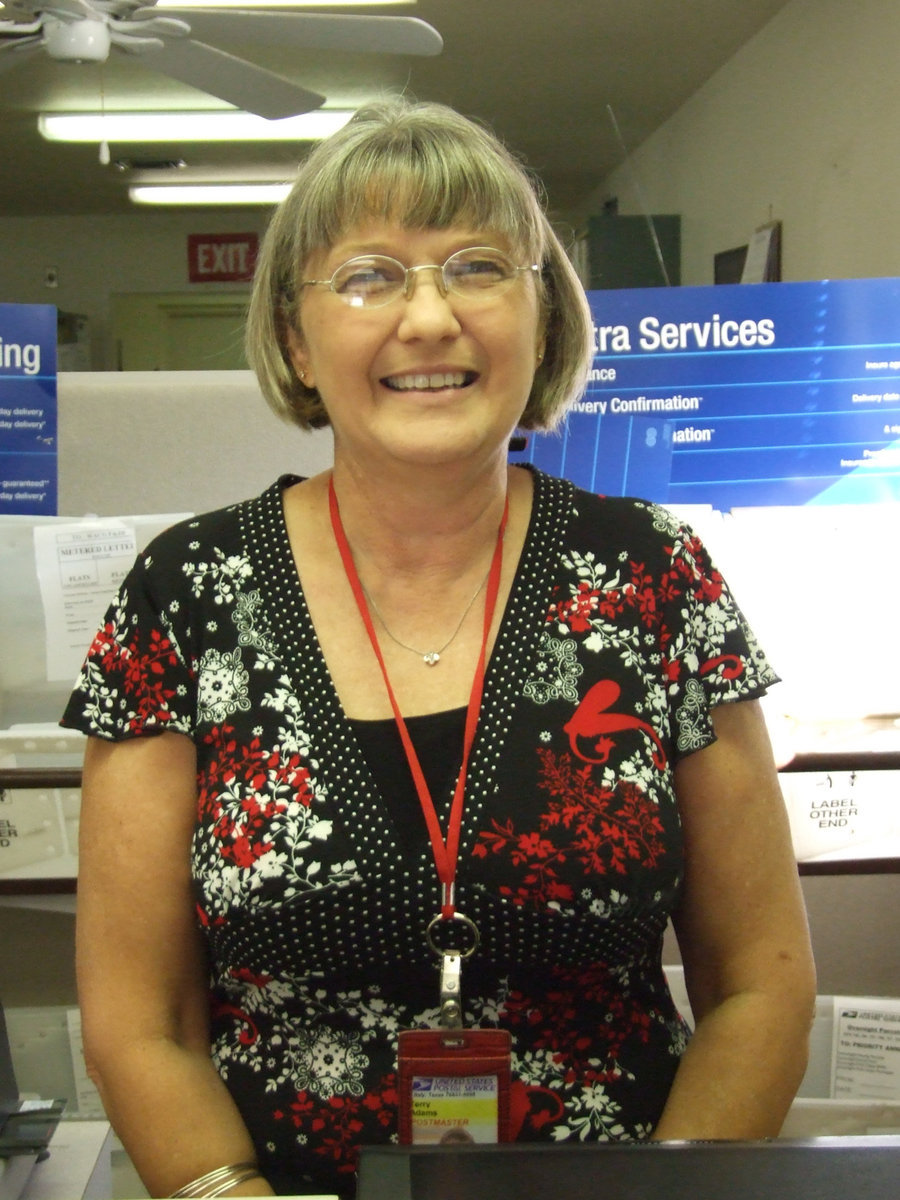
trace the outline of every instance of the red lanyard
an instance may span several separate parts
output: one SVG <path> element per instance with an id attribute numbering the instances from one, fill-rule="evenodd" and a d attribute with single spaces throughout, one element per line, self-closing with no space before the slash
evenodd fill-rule
<path id="1" fill-rule="evenodd" d="M 438 877 L 442 885 L 441 917 L 452 920 L 454 913 L 454 891 L 468 762 L 474 740 L 483 692 L 488 639 L 496 607 L 501 575 L 503 538 L 508 518 L 508 497 L 504 508 L 487 583 L 482 640 L 467 709 L 462 761 L 452 802 L 446 842 L 443 837 L 435 807 L 416 752 L 394 694 L 364 593 L 343 527 L 332 478 L 329 482 L 329 506 L 332 526 L 345 571 L 383 676 L 387 692 L 429 833 Z"/>

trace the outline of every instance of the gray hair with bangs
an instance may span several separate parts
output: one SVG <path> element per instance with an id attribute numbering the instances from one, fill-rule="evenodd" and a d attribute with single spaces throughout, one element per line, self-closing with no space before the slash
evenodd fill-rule
<path id="1" fill-rule="evenodd" d="M 289 354 L 288 333 L 299 326 L 300 282 L 311 254 L 330 248 L 347 230 L 368 219 L 386 219 L 409 229 L 446 228 L 461 223 L 498 232 L 525 261 L 540 263 L 539 292 L 546 345 L 519 425 L 525 429 L 552 429 L 583 391 L 593 355 L 592 320 L 582 286 L 543 209 L 538 188 L 524 168 L 492 132 L 445 106 L 397 98 L 361 108 L 343 128 L 317 146 L 301 165 L 290 194 L 276 210 L 263 241 L 256 268 L 247 321 L 246 352 L 268 403 L 278 415 L 307 429 L 330 423 L 318 389 L 306 387 L 295 373 Z"/>

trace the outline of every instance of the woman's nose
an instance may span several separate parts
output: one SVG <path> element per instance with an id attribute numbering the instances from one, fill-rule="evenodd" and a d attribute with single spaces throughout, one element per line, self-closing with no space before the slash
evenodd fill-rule
<path id="1" fill-rule="evenodd" d="M 404 294 L 407 300 L 411 299 L 415 290 L 418 272 L 433 272 L 433 281 L 442 296 L 446 298 L 447 290 L 442 267 L 436 264 L 423 264 L 418 266 L 414 266 L 406 269 L 406 276 Z"/>
<path id="2" fill-rule="evenodd" d="M 445 286 L 440 267 L 432 266 L 411 268 L 408 276 L 402 315 L 398 332 L 402 338 L 435 336 L 444 337 L 453 335 L 460 329 L 452 299 Z"/>

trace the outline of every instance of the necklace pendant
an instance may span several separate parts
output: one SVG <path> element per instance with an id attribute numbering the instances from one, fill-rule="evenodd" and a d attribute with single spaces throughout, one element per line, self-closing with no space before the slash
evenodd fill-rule
<path id="1" fill-rule="evenodd" d="M 440 653 L 436 651 L 431 651 L 423 655 L 423 662 L 430 667 L 436 665 L 440 660 Z"/>

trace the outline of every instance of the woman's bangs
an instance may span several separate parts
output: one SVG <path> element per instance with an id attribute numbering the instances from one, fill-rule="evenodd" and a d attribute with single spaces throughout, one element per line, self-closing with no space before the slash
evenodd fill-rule
<path id="1" fill-rule="evenodd" d="M 377 156 L 377 166 L 371 161 L 343 164 L 342 187 L 331 194 L 343 197 L 339 212 L 335 206 L 329 214 L 322 213 L 326 244 L 332 244 L 350 228 L 373 219 L 397 224 L 406 229 L 447 228 L 458 225 L 498 232 L 515 248 L 531 251 L 533 216 L 526 198 L 511 182 L 506 171 L 491 171 L 484 163 L 437 146 L 391 147 L 396 153 Z"/>

